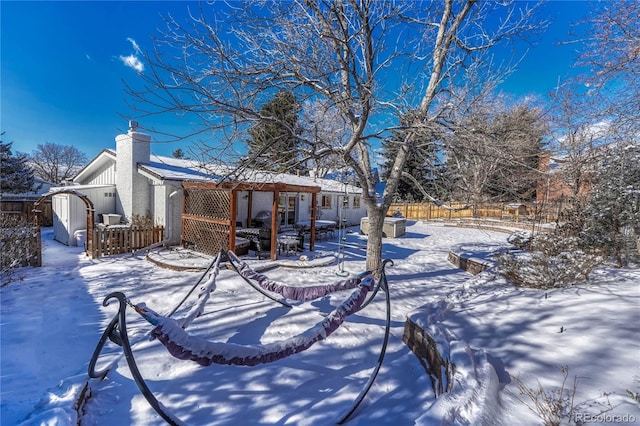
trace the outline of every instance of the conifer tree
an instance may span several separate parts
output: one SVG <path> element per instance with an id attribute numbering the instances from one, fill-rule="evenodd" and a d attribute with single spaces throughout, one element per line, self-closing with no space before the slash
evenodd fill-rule
<path id="1" fill-rule="evenodd" d="M 442 181 L 444 166 L 437 156 L 439 148 L 434 132 L 420 131 L 413 144 L 409 147 L 410 153 L 405 164 L 403 171 L 411 175 L 424 191 L 434 198 L 441 198 L 447 195 Z M 382 177 L 383 182 L 388 177 L 399 148 L 406 137 L 407 127 L 401 127 L 392 132 L 392 136 L 382 142 L 382 155 L 384 159 Z M 399 182 L 394 199 L 411 202 L 424 200 L 424 196 L 420 188 L 413 182 L 407 179 L 403 179 Z M 404 117 L 400 119 L 401 126 L 408 126 L 408 118 Z"/>
<path id="2" fill-rule="evenodd" d="M 247 160 L 255 169 L 279 172 L 290 172 L 298 166 L 297 156 L 298 148 L 297 128 L 298 114 L 301 108 L 292 92 L 285 90 L 279 90 L 273 98 L 264 104 L 260 111 L 260 120 L 247 133 L 252 137 L 247 141 L 248 147 L 248 153 Z"/>
<path id="3" fill-rule="evenodd" d="M 0 140 L 0 156 L 1 160 L 0 175 L 0 187 L 2 192 L 11 193 L 22 193 L 31 191 L 34 183 L 34 172 L 27 165 L 28 157 L 24 154 L 13 155 L 11 149 L 12 143 L 5 143 Z"/>
<path id="4" fill-rule="evenodd" d="M 584 231 L 583 238 L 587 244 L 605 249 L 614 257 L 618 266 L 623 266 L 633 256 L 637 256 L 638 240 L 640 233 L 640 143 L 617 143 L 602 152 L 601 161 L 595 176 L 595 183 L 590 200 L 586 209 L 586 225 Z"/>

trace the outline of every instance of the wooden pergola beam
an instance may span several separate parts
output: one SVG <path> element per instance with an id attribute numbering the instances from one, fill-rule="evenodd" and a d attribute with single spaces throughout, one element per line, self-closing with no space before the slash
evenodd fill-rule
<path id="1" fill-rule="evenodd" d="M 238 191 L 248 191 L 249 195 L 248 202 L 248 221 L 247 226 L 250 227 L 251 223 L 253 192 L 257 191 L 262 192 L 272 192 L 273 196 L 271 212 L 271 249 L 270 256 L 271 260 L 276 260 L 277 246 L 278 204 L 280 192 L 310 193 L 312 197 L 311 224 L 309 249 L 313 252 L 315 243 L 315 220 L 317 209 L 317 194 L 321 192 L 321 188 L 317 186 L 309 186 L 276 182 L 267 183 L 263 182 L 227 182 L 219 183 L 207 181 L 191 181 L 187 182 L 183 182 L 183 189 L 214 190 L 222 190 L 231 191 L 230 209 L 229 214 L 229 248 L 235 248 L 236 232 L 236 219 L 238 208 Z"/>

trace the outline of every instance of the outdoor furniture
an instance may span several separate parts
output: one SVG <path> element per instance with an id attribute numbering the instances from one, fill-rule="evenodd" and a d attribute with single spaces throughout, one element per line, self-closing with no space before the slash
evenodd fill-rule
<path id="1" fill-rule="evenodd" d="M 298 249 L 299 243 L 298 237 L 294 235 L 283 235 L 278 238 L 278 250 L 280 255 L 284 251 L 285 255 L 289 255 L 293 250 L 294 254 Z"/>
<path id="2" fill-rule="evenodd" d="M 330 236 L 335 237 L 336 222 L 327 220 L 315 220 L 315 230 L 316 234 L 319 238 L 324 235 L 326 237 Z M 310 233 L 311 227 L 311 220 L 306 220 L 297 222 L 295 226 L 296 230 L 300 231 L 301 230 L 305 233 Z"/>
<path id="3" fill-rule="evenodd" d="M 248 239 L 249 240 L 254 240 L 259 238 L 261 228 L 236 228 L 236 236 Z"/>
<path id="4" fill-rule="evenodd" d="M 260 228 L 258 238 L 255 242 L 256 244 L 256 253 L 259 259 L 261 259 L 264 257 L 269 258 L 271 255 L 271 230 L 267 228 Z"/>

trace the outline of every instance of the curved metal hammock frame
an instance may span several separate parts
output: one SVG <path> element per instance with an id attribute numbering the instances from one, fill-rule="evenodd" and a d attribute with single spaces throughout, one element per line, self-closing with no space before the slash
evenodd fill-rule
<path id="1" fill-rule="evenodd" d="M 327 337 L 343 323 L 347 316 L 362 309 L 370 303 L 380 289 L 384 290 L 386 301 L 386 324 L 383 342 L 377 362 L 366 384 L 349 409 L 336 422 L 342 424 L 347 421 L 356 410 L 372 386 L 382 365 L 390 333 L 390 299 L 385 267 L 392 260 L 384 260 L 379 271 L 379 278 L 375 284 L 371 272 L 364 273 L 355 278 L 333 286 L 316 286 L 313 291 L 319 292 L 321 287 L 325 290 L 323 294 L 355 287 L 351 295 L 319 324 L 299 335 L 274 344 L 248 346 L 209 341 L 189 335 L 185 330 L 192 320 L 201 314 L 210 294 L 215 288 L 215 279 L 219 271 L 219 265 L 224 256 L 229 260 L 233 267 L 252 287 L 271 299 L 286 306 L 292 306 L 272 297 L 250 281 L 251 278 L 260 278 L 264 277 L 242 264 L 232 251 L 226 256 L 221 252 L 198 282 L 180 303 L 181 305 L 213 267 L 208 280 L 201 290 L 198 303 L 192 307 L 187 316 L 181 322 L 168 318 L 177 311 L 177 306 L 168 316 L 163 317 L 142 304 L 133 305 L 122 292 L 115 292 L 107 295 L 103 302 L 106 307 L 114 297 L 119 303 L 119 310 L 105 330 L 94 352 L 89 364 L 88 373 L 91 378 L 104 378 L 109 370 L 96 371 L 95 367 L 107 339 L 123 347 L 126 360 L 135 382 L 143 395 L 158 414 L 170 425 L 182 425 L 180 420 L 168 412 L 152 393 L 137 367 L 127 332 L 126 321 L 127 306 L 132 307 L 149 322 L 156 326 L 150 333 L 161 342 L 174 357 L 195 361 L 202 365 L 219 364 L 230 364 L 251 366 L 275 361 L 307 349 L 317 342 Z M 282 285 L 270 288 L 282 289 L 290 287 Z M 365 301 L 367 293 L 372 290 L 372 296 Z M 245 277 L 241 271 L 245 272 L 250 278 Z M 240 263 L 240 269 L 235 263 Z"/>

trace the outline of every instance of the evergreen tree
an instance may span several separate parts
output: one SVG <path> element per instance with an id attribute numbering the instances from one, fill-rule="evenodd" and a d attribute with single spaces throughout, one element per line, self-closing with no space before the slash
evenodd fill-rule
<path id="1" fill-rule="evenodd" d="M 407 132 L 412 131 L 417 132 L 418 136 L 414 139 L 414 143 L 409 147 L 410 151 L 403 171 L 413 176 L 420 186 L 431 196 L 435 198 L 441 198 L 446 195 L 446 190 L 442 180 L 444 167 L 438 156 L 438 145 L 435 135 L 422 129 L 417 130 L 406 127 L 394 130 L 391 136 L 382 142 L 382 154 L 384 158 L 383 169 L 381 178 L 384 182 L 389 175 L 399 149 L 406 136 Z M 398 201 L 406 201 L 411 202 L 424 200 L 424 196 L 421 190 L 410 179 L 401 179 L 394 198 Z M 410 121 L 409 115 L 400 118 L 401 126 L 406 126 Z"/>
<path id="2" fill-rule="evenodd" d="M 274 98 L 263 105 L 260 111 L 260 118 L 257 124 L 248 130 L 251 139 L 247 141 L 248 147 L 248 154 L 244 161 L 245 165 L 261 170 L 266 170 L 278 172 L 290 172 L 298 166 L 297 151 L 298 146 L 297 129 L 298 114 L 301 108 L 292 92 L 285 90 L 279 90 Z"/>
<path id="3" fill-rule="evenodd" d="M 0 140 L 0 157 L 1 161 L 0 174 L 0 187 L 2 192 L 11 193 L 22 193 L 31 191 L 34 183 L 34 172 L 27 166 L 28 157 L 24 154 L 13 155 L 11 149 L 12 143 L 4 143 Z"/>
<path id="4" fill-rule="evenodd" d="M 619 143 L 609 147 L 602 152 L 600 165 L 596 172 L 594 185 L 591 198 L 585 210 L 586 216 L 586 223 L 582 237 L 586 244 L 602 248 L 615 257 L 618 266 L 623 266 L 630 259 L 638 254 L 638 239 L 640 235 L 640 143 Z"/>
<path id="5" fill-rule="evenodd" d="M 185 157 L 184 151 L 180 148 L 178 148 L 172 152 L 172 157 L 175 158 L 180 159 L 184 159 Z"/>
<path id="6" fill-rule="evenodd" d="M 496 172 L 489 179 L 486 190 L 490 197 L 504 201 L 535 201 L 536 195 L 537 183 L 539 179 L 539 171 L 540 156 L 543 146 L 544 127 L 540 119 L 540 113 L 537 109 L 524 106 L 519 106 L 499 114 L 494 119 L 492 136 L 501 148 L 502 160 L 506 166 L 497 168 Z"/>

